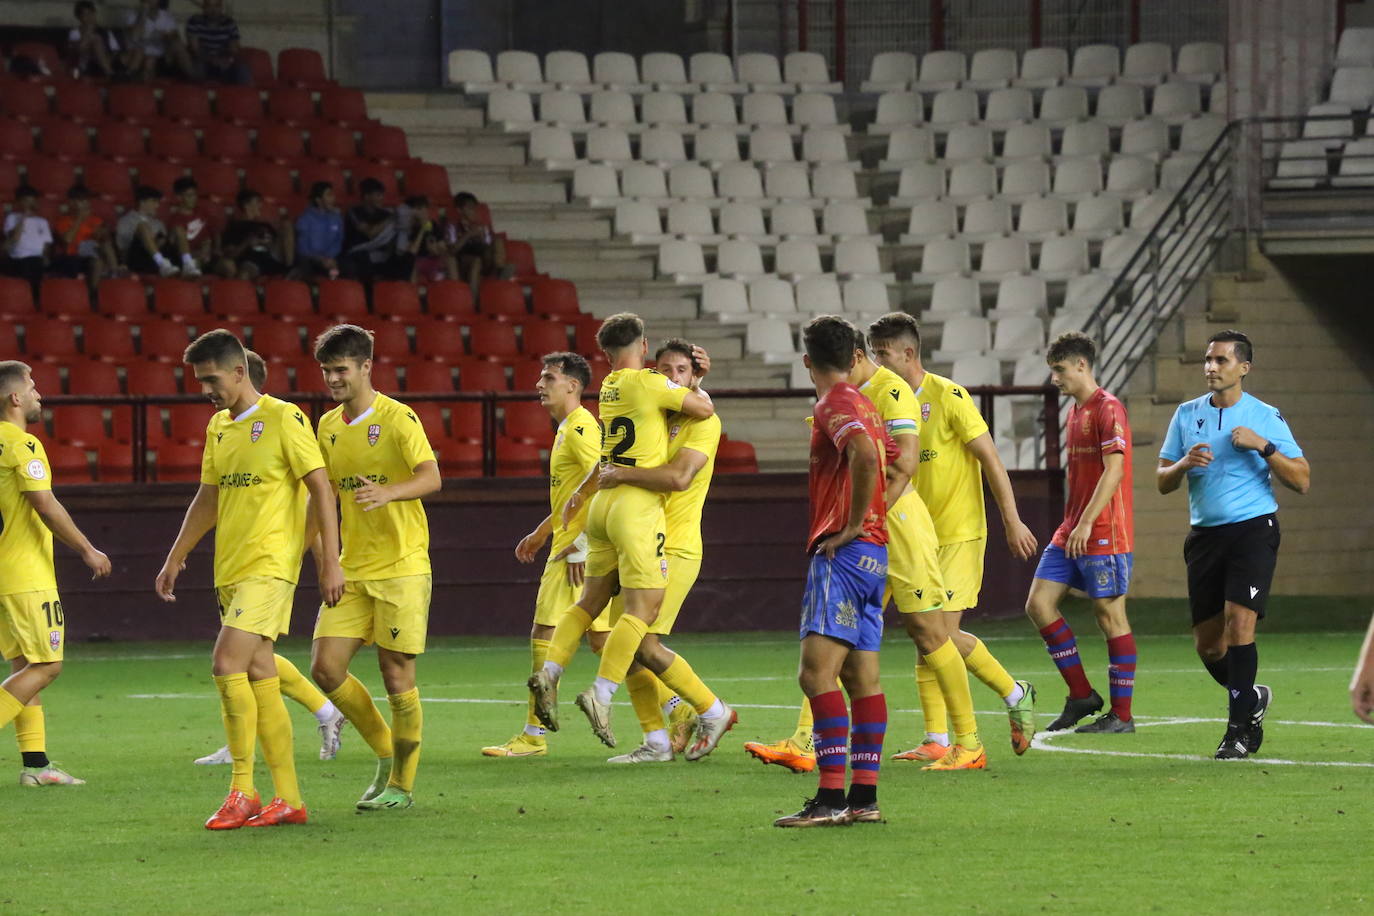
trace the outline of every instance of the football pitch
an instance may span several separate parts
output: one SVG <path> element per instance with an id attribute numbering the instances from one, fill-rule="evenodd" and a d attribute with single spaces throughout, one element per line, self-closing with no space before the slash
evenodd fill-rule
<path id="1" fill-rule="evenodd" d="M 0 787 L 0 834 L 5 838 L 1 912 L 612 912 L 676 910 L 767 913 L 936 912 L 1358 912 L 1374 906 L 1368 859 L 1374 844 L 1374 729 L 1356 724 L 1346 690 L 1369 605 L 1362 602 L 1276 598 L 1261 643 L 1261 680 L 1275 689 L 1260 759 L 1227 763 L 1209 759 L 1224 729 L 1225 696 L 1196 662 L 1180 601 L 1138 601 L 1130 606 L 1140 640 L 1135 735 L 1041 737 L 1023 758 L 1010 753 L 1000 701 L 976 681 L 972 690 L 991 763 L 983 772 L 924 773 L 915 765 L 885 760 L 879 793 L 886 824 L 785 832 L 770 825 L 814 792 L 815 778 L 761 765 L 741 751 L 744 740 L 790 735 L 798 701 L 794 634 L 693 634 L 672 641 L 741 716 L 739 726 L 703 761 L 614 768 L 570 700 L 593 677 L 593 657 L 584 648 L 565 677 L 560 731 L 545 759 L 487 759 L 477 749 L 515 734 L 523 718 L 529 647 L 520 639 L 437 639 L 419 664 L 425 734 L 414 809 L 361 815 L 352 808 L 374 769 L 366 745 L 348 728 L 337 760 L 320 762 L 313 717 L 291 702 L 300 779 L 312 820 L 308 826 L 212 833 L 200 826 L 226 793 L 228 769 L 190 763 L 224 743 L 209 673 L 209 644 L 73 645 L 62 678 L 46 693 L 49 754 L 89 784 L 72 788 L 21 789 L 11 774 Z M 1041 725 L 1058 713 L 1065 691 L 1039 639 L 1022 619 L 971 624 L 1012 672 L 1037 684 Z M 915 745 L 920 734 L 910 641 L 890 626 L 882 670 L 891 713 L 885 755 Z M 1105 648 L 1083 604 L 1068 611 L 1093 685 L 1105 695 Z M 622 751 L 638 744 L 637 722 L 622 690 L 613 716 Z M 289 638 L 279 650 L 307 669 L 308 642 Z M 354 671 L 381 696 L 374 660 L 362 655 Z M 3 759 L 19 770 L 11 731 L 0 737 Z M 258 789 L 271 791 L 265 768 L 258 764 Z"/>

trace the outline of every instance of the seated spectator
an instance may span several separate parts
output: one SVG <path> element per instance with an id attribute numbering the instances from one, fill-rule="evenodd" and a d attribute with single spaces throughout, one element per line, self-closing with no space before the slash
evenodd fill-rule
<path id="1" fill-rule="evenodd" d="M 340 276 L 339 260 L 343 244 L 343 219 L 336 205 L 335 193 L 331 183 L 321 181 L 312 185 L 309 196 L 310 205 L 298 218 L 295 225 L 295 257 L 294 274 L 306 279 L 322 275 L 334 280 Z"/>
<path id="2" fill-rule="evenodd" d="M 265 276 L 280 276 L 286 274 L 293 259 L 294 237 L 290 223 L 285 221 L 275 225 L 264 216 L 264 200 L 259 193 L 246 188 L 237 195 L 235 213 L 221 237 L 219 265 L 216 272 L 225 277 L 252 280 Z"/>
<path id="3" fill-rule="evenodd" d="M 137 7 L 128 14 L 125 43 L 129 50 L 126 60 L 131 77 L 146 81 L 157 76 L 173 76 L 188 75 L 191 70 L 185 46 L 180 39 L 175 18 L 166 8 L 166 0 L 138 0 Z"/>
<path id="4" fill-rule="evenodd" d="M 377 277 L 391 279 L 397 268 L 396 246 L 397 228 L 396 213 L 382 205 L 386 189 L 376 178 L 365 178 L 359 186 L 361 202 L 348 210 L 346 222 L 345 251 L 342 269 L 345 274 L 367 282 Z M 410 265 L 405 263 L 404 268 L 408 272 Z"/>
<path id="5" fill-rule="evenodd" d="M 433 212 L 428 199 L 422 195 L 410 196 L 397 211 L 397 236 L 398 278 L 408 279 L 412 282 L 432 282 L 456 275 L 456 267 L 435 223 Z M 414 265 L 407 271 L 406 264 Z"/>
<path id="6" fill-rule="evenodd" d="M 30 282 L 36 299 L 47 262 L 47 258 L 53 239 L 51 228 L 47 219 L 37 213 L 38 192 L 32 187 L 25 185 L 16 189 L 14 210 L 7 214 L 3 225 L 6 259 L 4 263 L 5 275 L 26 279 Z"/>
<path id="7" fill-rule="evenodd" d="M 166 224 L 176 238 L 178 248 L 188 252 L 198 268 L 210 266 L 215 260 L 217 238 L 223 212 L 199 201 L 197 184 L 194 178 L 183 176 L 175 181 L 173 187 L 174 199 L 168 209 Z"/>
<path id="8" fill-rule="evenodd" d="M 97 13 L 95 5 L 91 0 L 81 0 L 75 4 L 74 13 L 77 24 L 68 34 L 68 53 L 72 65 L 74 76 L 113 76 L 121 60 L 119 43 L 112 33 L 97 27 Z"/>
<path id="9" fill-rule="evenodd" d="M 53 263 L 53 271 L 76 277 L 85 274 L 94 290 L 102 277 L 115 271 L 117 263 L 109 230 L 102 218 L 92 212 L 90 191 L 82 185 L 75 185 L 68 192 L 68 211 L 56 220 L 54 246 L 58 254 Z"/>
<path id="10" fill-rule="evenodd" d="M 248 66 L 239 59 L 240 34 L 236 21 L 224 12 L 223 0 L 204 0 L 201 13 L 190 16 L 185 27 L 186 43 L 192 74 L 196 79 L 248 86 L 252 82 Z"/>
<path id="11" fill-rule="evenodd" d="M 184 235 L 171 236 L 158 216 L 162 195 L 161 191 L 152 187 L 143 186 L 136 189 L 134 208 L 124 214 L 117 224 L 115 232 L 116 252 L 130 271 L 141 274 L 157 273 L 164 277 L 172 277 L 178 274 L 192 278 L 200 276 L 200 272 L 189 252 L 184 247 Z M 181 264 L 180 269 L 172 260 L 178 258 Z"/>
<path id="12" fill-rule="evenodd" d="M 453 199 L 455 214 L 446 231 L 446 240 L 450 254 L 456 263 L 456 278 L 468 280 L 475 303 L 478 299 L 481 281 L 484 275 L 509 276 L 504 243 L 481 218 L 478 199 L 470 192 L 459 192 Z"/>

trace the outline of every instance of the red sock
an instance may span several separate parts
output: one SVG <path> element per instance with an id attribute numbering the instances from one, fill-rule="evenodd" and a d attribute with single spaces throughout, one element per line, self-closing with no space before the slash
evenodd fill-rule
<path id="1" fill-rule="evenodd" d="M 1073 699 L 1087 698 L 1093 692 L 1081 662 L 1073 632 L 1062 617 L 1039 631 L 1046 645 L 1049 653 L 1069 689 L 1069 697 Z"/>
<path id="2" fill-rule="evenodd" d="M 887 723 L 887 708 L 884 694 L 880 693 L 852 700 L 853 721 L 850 748 L 850 761 L 852 784 L 877 786 L 884 737 Z"/>
<path id="3" fill-rule="evenodd" d="M 1111 709 L 1122 721 L 1129 721 L 1132 715 L 1131 709 L 1137 657 L 1136 645 L 1132 633 L 1106 640 L 1109 656 L 1109 680 Z"/>
<path id="4" fill-rule="evenodd" d="M 813 729 L 821 789 L 836 789 L 842 791 L 845 787 L 849 718 L 843 693 L 838 689 L 809 699 L 814 719 Z"/>

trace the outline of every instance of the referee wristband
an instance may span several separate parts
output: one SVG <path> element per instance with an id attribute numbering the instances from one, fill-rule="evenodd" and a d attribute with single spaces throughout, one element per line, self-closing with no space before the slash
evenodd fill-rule
<path id="1" fill-rule="evenodd" d="M 1273 455 L 1277 449 L 1276 445 L 1272 441 L 1268 441 L 1260 452 L 1261 456 L 1266 459 Z"/>

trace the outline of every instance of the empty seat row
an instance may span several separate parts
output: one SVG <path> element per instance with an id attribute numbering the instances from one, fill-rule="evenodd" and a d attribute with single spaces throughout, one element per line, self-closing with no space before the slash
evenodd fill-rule
<path id="1" fill-rule="evenodd" d="M 891 311 L 887 285 L 875 278 L 857 277 L 840 282 L 835 276 L 818 275 L 801 278 L 794 284 L 776 276 L 765 276 L 746 281 L 731 277 L 711 277 L 702 284 L 701 306 L 703 313 L 716 316 L 723 322 L 743 322 L 755 317 L 806 319 L 814 315 L 847 313 L 852 315 L 875 316 Z"/>
<path id="2" fill-rule="evenodd" d="M 624 91 L 599 91 L 591 95 L 589 107 L 577 93 L 562 91 L 545 92 L 535 96 L 519 90 L 498 90 L 487 96 L 486 115 L 489 124 L 499 124 L 507 131 L 528 130 L 540 122 L 584 131 L 593 125 L 616 126 L 629 130 L 644 126 L 668 127 L 684 131 L 713 126 L 737 128 L 753 126 L 789 126 L 796 129 L 812 126 L 831 126 L 840 124 L 833 97 L 817 93 L 803 93 L 792 100 L 790 116 L 784 97 L 776 93 L 752 93 L 744 96 L 737 108 L 734 97 L 723 93 L 706 93 L 691 97 L 691 119 L 687 117 L 686 99 L 683 95 L 657 92 L 644 96 L 637 110 L 634 96 Z"/>
<path id="3" fill-rule="evenodd" d="M 992 239 L 982 243 L 976 279 L 993 280 L 1012 274 L 1033 272 L 1047 279 L 1065 281 L 1071 277 L 1096 270 L 1117 271 L 1124 270 L 1141 248 L 1146 236 L 1140 232 L 1128 231 L 1103 238 L 1095 265 L 1087 238 L 1073 235 L 1048 237 L 1039 244 L 1038 256 L 1033 257 L 1031 241 L 1020 237 L 1007 237 Z M 922 249 L 920 270 L 910 276 L 913 283 L 932 284 L 950 275 L 975 276 L 973 254 L 975 243 L 958 236 L 928 240 Z"/>
<path id="4" fill-rule="evenodd" d="M 269 88 L 279 84 L 321 90 L 336 86 L 327 76 L 323 57 L 318 51 L 308 48 L 284 48 L 279 51 L 276 58 L 276 74 L 273 73 L 273 58 L 269 51 L 251 47 L 239 47 L 238 55 L 248 68 L 255 88 Z M 70 71 L 68 63 L 54 45 L 35 41 L 17 42 L 11 49 L 12 56 L 22 55 L 41 62 L 48 72 L 45 76 L 28 78 L 26 82 L 45 82 L 66 83 Z"/>
<path id="5" fill-rule="evenodd" d="M 1280 145 L 1272 176 L 1267 180 L 1267 187 L 1275 189 L 1309 189 L 1326 186 L 1343 187 L 1374 187 L 1374 137 L 1367 137 L 1347 142 L 1336 148 L 1327 140 L 1309 140 L 1287 141 Z"/>
<path id="6" fill-rule="evenodd" d="M 923 315 L 923 322 L 943 321 L 952 316 L 983 314 L 984 295 L 990 290 L 995 290 L 994 307 L 988 314 L 1000 317 L 1022 313 L 1049 314 L 1052 304 L 1054 315 L 1078 315 L 1095 310 L 1111 292 L 1117 276 L 1105 271 L 1096 271 L 1067 277 L 1062 297 L 1055 297 L 1053 287 L 1043 277 L 1030 275 L 1005 277 L 989 282 L 981 282 L 977 278 L 959 275 L 944 277 L 931 286 L 929 305 Z"/>
<path id="7" fill-rule="evenodd" d="M 1114 156 L 1105 166 L 1098 156 L 1061 158 L 1053 165 L 1038 159 L 1013 160 L 1000 167 L 980 161 L 957 163 L 947 170 L 939 165 L 923 163 L 904 166 L 899 174 L 897 192 L 888 202 L 893 206 L 911 206 L 933 198 L 948 198 L 965 201 L 998 195 L 1014 202 L 1037 196 L 1056 196 L 1068 199 L 1081 199 L 1105 192 L 1128 198 L 1141 197 L 1159 186 L 1159 167 L 1151 158 L 1140 156 Z"/>
<path id="8" fill-rule="evenodd" d="M 1020 201 L 1018 205 L 1003 197 L 977 199 L 960 208 L 950 199 L 934 199 L 918 202 L 912 207 L 907 230 L 900 238 L 901 244 L 920 244 L 937 237 L 959 235 L 973 241 L 1015 234 L 1033 240 L 1071 233 L 1090 239 L 1100 239 L 1129 227 L 1141 231 L 1149 231 L 1173 202 L 1170 194 L 1156 191 L 1129 203 L 1129 220 L 1125 215 L 1127 209 L 1121 198 L 1106 194 L 1080 199 L 1072 203 L 1072 219 L 1068 200 L 1050 197 L 1032 197 Z"/>
<path id="9" fill-rule="evenodd" d="M 713 167 L 746 160 L 760 162 L 788 162 L 800 160 L 813 163 L 853 163 L 843 130 L 835 127 L 809 129 L 801 135 L 800 150 L 793 135 L 783 128 L 760 128 L 749 134 L 741 151 L 741 138 L 733 131 L 721 128 L 709 128 L 691 136 L 692 154 L 688 156 L 683 134 L 669 129 L 652 128 L 638 135 L 637 143 L 632 135 L 617 127 L 596 127 L 587 132 L 582 155 L 577 155 L 573 133 L 562 127 L 538 126 L 530 134 L 530 157 L 552 169 L 571 169 L 585 162 L 625 165 L 632 161 L 643 161 L 662 166 L 694 161 Z"/>
<path id="10" fill-rule="evenodd" d="M 828 200 L 859 200 L 855 171 L 841 164 L 823 164 L 811 169 L 800 163 L 778 163 L 761 171 L 750 163 L 725 163 L 714 175 L 709 168 L 695 163 L 678 164 L 666 170 L 654 165 L 635 162 L 619 170 L 609 165 L 593 164 L 577 166 L 573 176 L 573 197 L 587 200 L 593 206 L 611 206 L 623 199 L 636 199 L 665 204 L 673 199 L 706 201 L 733 200 L 760 202 L 768 200 L 810 201 L 818 207 Z"/>
<path id="11" fill-rule="evenodd" d="M 361 128 L 376 123 L 368 117 L 365 98 L 361 90 L 334 86 L 323 89 L 317 96 L 305 88 L 278 88 L 265 93 L 254 87 L 227 86 L 213 90 L 196 83 L 172 83 L 163 90 L 160 100 L 153 87 L 139 84 L 119 84 L 104 90 L 94 82 L 82 81 L 59 84 L 49 94 L 48 87 L 38 83 L 10 81 L 0 91 L 0 111 L 12 118 L 28 121 L 44 121 L 56 116 L 83 123 L 119 122 L 145 124 L 171 122 L 199 126 L 215 123 L 230 123 L 255 126 L 267 122 L 311 126 L 331 124 Z"/>
<path id="12" fill-rule="evenodd" d="M 812 241 L 790 240 L 779 242 L 774 251 L 771 268 L 765 265 L 761 247 L 752 241 L 726 240 L 717 249 L 715 270 L 708 270 L 703 246 L 697 242 L 678 239 L 660 243 L 658 258 L 658 273 L 678 283 L 699 284 L 716 275 L 752 280 L 772 273 L 790 279 L 834 273 L 843 277 L 862 277 L 887 282 L 895 281 L 894 273 L 883 270 L 878 245 L 867 239 L 848 239 L 835 244 L 832 271 L 824 270 L 819 246 Z"/>
<path id="13" fill-rule="evenodd" d="M 881 239 L 870 228 L 866 211 L 860 204 L 850 201 L 833 201 L 825 205 L 818 219 L 816 210 L 808 203 L 780 203 L 769 208 L 766 225 L 763 206 L 750 202 L 727 202 L 715 212 L 709 205 L 695 201 L 673 201 L 666 208 L 666 224 L 657 204 L 641 201 L 623 201 L 616 205 L 614 227 L 617 235 L 627 236 L 637 244 L 654 244 L 676 237 L 704 243 L 716 243 L 728 238 L 743 239 L 762 244 L 774 244 L 785 239 L 801 239 L 826 244 L 850 238 Z"/>

